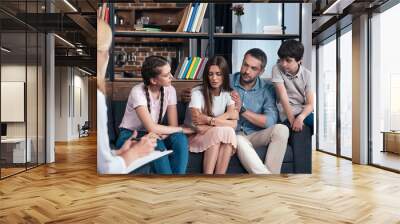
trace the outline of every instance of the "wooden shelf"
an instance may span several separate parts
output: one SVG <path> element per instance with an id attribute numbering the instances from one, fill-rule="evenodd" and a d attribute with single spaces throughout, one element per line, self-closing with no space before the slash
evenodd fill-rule
<path id="1" fill-rule="evenodd" d="M 129 78 L 119 77 L 115 77 L 114 81 L 119 82 L 131 81 L 132 82 L 141 82 L 142 80 L 142 78 Z M 193 82 L 202 83 L 202 80 L 185 80 L 176 79 L 172 80 L 173 83 L 188 82 Z"/>
<path id="2" fill-rule="evenodd" d="M 180 45 L 185 43 L 185 39 L 179 38 L 163 38 L 153 37 L 149 38 L 137 37 L 134 38 L 130 37 L 117 37 L 113 39 L 115 43 L 120 43 L 139 44 L 144 45 L 149 44 L 147 45 L 162 44 L 171 44 Z"/>
<path id="3" fill-rule="evenodd" d="M 132 31 L 126 31 L 117 30 L 114 34 L 115 37 L 151 37 L 168 38 L 172 38 L 201 39 L 208 39 L 208 34 L 206 33 L 198 33 L 178 32 L 152 32 Z"/>
<path id="4" fill-rule="evenodd" d="M 234 39 L 253 40 L 279 40 L 292 39 L 299 38 L 299 35 L 284 34 L 280 35 L 281 34 L 268 34 L 252 33 L 254 34 L 248 33 L 239 33 L 241 34 L 235 33 L 215 33 L 214 36 L 214 38 L 223 39 Z"/>
<path id="5" fill-rule="evenodd" d="M 179 11 L 185 9 L 185 7 L 155 7 L 137 8 L 132 8 L 118 7 L 114 7 L 115 10 L 120 11 L 155 11 L 166 10 L 170 10 Z"/>

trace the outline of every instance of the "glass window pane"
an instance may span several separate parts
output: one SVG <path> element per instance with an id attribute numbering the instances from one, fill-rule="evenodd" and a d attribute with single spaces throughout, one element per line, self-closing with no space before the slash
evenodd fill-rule
<path id="1" fill-rule="evenodd" d="M 351 30 L 341 35 L 340 40 L 340 70 L 341 68 L 340 77 L 340 115 L 341 125 L 340 123 L 341 131 L 341 145 L 340 149 L 343 156 L 351 158 L 352 156 L 352 34 Z"/>
<path id="2" fill-rule="evenodd" d="M 30 155 L 29 144 L 26 144 L 26 131 L 25 108 L 26 74 L 26 33 L 18 33 L 10 32 L 1 34 L 1 46 L 8 51 L 1 50 L 1 107 L 1 122 L 7 132 L 2 134 L 1 147 L 1 154 L 2 178 L 26 170 L 25 165 L 26 161 L 30 161 Z"/>
<path id="3" fill-rule="evenodd" d="M 318 50 L 318 64 L 319 68 L 318 75 L 318 119 L 318 149 L 333 153 L 336 153 L 336 81 L 336 41 L 335 37 L 332 37 L 332 40 L 320 46 Z"/>
<path id="4" fill-rule="evenodd" d="M 38 164 L 42 164 L 45 163 L 45 107 L 45 65 L 46 55 L 45 48 L 46 40 L 44 34 L 39 34 L 38 56 L 39 60 L 38 67 L 38 119 Z"/>
<path id="5" fill-rule="evenodd" d="M 38 52 L 37 45 L 38 37 L 36 32 L 27 33 L 28 42 L 28 46 L 27 78 L 27 97 L 26 101 L 27 105 L 27 141 L 31 152 L 30 157 L 28 164 L 28 168 L 33 167 L 37 165 L 37 102 L 37 77 L 38 69 L 37 65 L 38 61 Z"/>
<path id="6" fill-rule="evenodd" d="M 372 60 L 371 89 L 371 117 L 372 123 L 371 127 L 372 137 L 372 163 L 393 169 L 400 170 L 400 113 L 399 109 L 400 81 L 400 71 L 397 58 L 400 51 L 400 46 L 398 42 L 399 37 L 398 30 L 393 28 L 398 26 L 398 21 L 400 21 L 400 3 L 384 12 L 373 16 L 371 20 L 372 30 L 372 52 L 371 56 Z M 398 132 L 387 135 L 390 139 L 384 139 L 384 134 L 381 132 L 390 132 L 393 131 L 398 131 Z"/>

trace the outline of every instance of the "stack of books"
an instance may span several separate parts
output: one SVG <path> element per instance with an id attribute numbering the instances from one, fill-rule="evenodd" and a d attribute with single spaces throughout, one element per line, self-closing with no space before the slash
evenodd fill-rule
<path id="1" fill-rule="evenodd" d="M 175 73 L 175 77 L 176 79 L 187 80 L 198 80 L 202 79 L 203 74 L 205 66 L 208 60 L 208 58 L 194 57 L 186 57 L 184 61 L 178 67 Z"/>
<path id="2" fill-rule="evenodd" d="M 204 17 L 208 4 L 209 3 L 191 3 L 185 10 L 183 17 L 179 26 L 177 30 L 177 32 L 200 32 L 201 25 L 203 21 Z"/>

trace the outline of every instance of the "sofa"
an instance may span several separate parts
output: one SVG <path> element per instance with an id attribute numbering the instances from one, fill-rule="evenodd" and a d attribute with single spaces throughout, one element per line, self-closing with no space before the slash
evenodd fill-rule
<path id="1" fill-rule="evenodd" d="M 288 144 L 281 169 L 281 173 L 311 173 L 311 168 L 312 142 L 311 144 L 312 130 L 307 126 L 305 126 L 301 132 L 291 132 L 289 137 Z M 120 124 L 124 115 L 126 105 L 127 101 L 108 101 L 108 122 L 110 142 L 112 147 L 118 137 Z M 203 153 L 191 153 L 190 151 L 187 172 L 189 174 L 198 174 L 202 173 L 202 169 Z M 241 164 L 236 154 L 231 157 L 227 173 L 230 174 L 237 174 L 248 173 Z M 178 107 L 178 119 L 180 124 L 182 124 L 184 120 L 184 116 L 187 108 L 187 103 L 178 102 L 177 109 Z M 267 152 L 265 147 L 256 148 L 255 150 L 263 162 Z"/>

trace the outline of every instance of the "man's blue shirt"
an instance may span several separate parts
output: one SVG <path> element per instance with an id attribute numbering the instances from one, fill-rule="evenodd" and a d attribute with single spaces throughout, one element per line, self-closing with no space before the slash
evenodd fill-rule
<path id="1" fill-rule="evenodd" d="M 259 127 L 251 123 L 241 116 L 240 117 L 236 130 L 236 132 L 243 132 L 247 135 L 260 130 L 271 127 L 272 125 L 276 124 L 278 117 L 278 111 L 276 105 L 276 96 L 275 92 L 274 87 L 271 82 L 264 80 L 257 76 L 256 82 L 252 89 L 248 90 L 244 89 L 240 84 L 240 73 L 230 74 L 230 81 L 231 87 L 239 93 L 243 106 L 247 109 L 258 114 L 264 114 L 266 117 L 266 123 L 264 128 Z"/>

